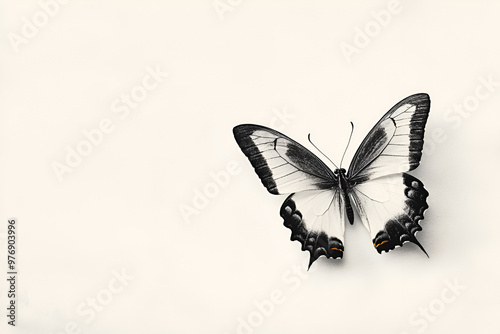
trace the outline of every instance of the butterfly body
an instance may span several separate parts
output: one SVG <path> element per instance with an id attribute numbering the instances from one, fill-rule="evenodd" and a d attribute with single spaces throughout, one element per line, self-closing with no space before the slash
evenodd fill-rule
<path id="1" fill-rule="evenodd" d="M 263 184 L 271 194 L 289 194 L 279 211 L 285 226 L 292 230 L 291 239 L 302 243 L 302 249 L 310 252 L 310 265 L 320 256 L 342 258 L 344 250 L 343 240 L 346 221 L 354 222 L 354 207 L 372 238 L 373 245 L 379 253 L 391 250 L 407 241 L 415 243 L 427 254 L 414 235 L 421 230 L 419 223 L 428 207 L 426 200 L 428 193 L 421 181 L 406 173 L 418 167 L 422 153 L 424 130 L 430 107 L 430 100 L 428 94 L 415 94 L 401 101 L 388 111 L 372 129 L 365 138 L 356 152 L 347 171 L 343 168 L 336 168 L 332 171 L 323 161 L 303 146 L 278 131 L 258 125 L 246 124 L 236 126 L 233 130 L 236 141 L 253 166 Z"/>
<path id="2" fill-rule="evenodd" d="M 354 223 L 354 214 L 352 208 L 352 206 L 349 199 L 349 193 L 354 185 L 355 185 L 355 182 L 349 181 L 346 174 L 346 170 L 343 168 L 336 168 L 334 171 L 334 175 L 338 176 L 339 182 L 339 186 L 343 193 L 345 203 L 346 207 L 346 213 L 349 221 L 351 225 Z"/>

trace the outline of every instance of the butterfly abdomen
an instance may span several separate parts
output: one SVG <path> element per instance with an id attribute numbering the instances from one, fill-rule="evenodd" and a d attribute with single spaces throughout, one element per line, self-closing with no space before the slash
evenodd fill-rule
<path id="1" fill-rule="evenodd" d="M 352 207 L 350 201 L 349 197 L 347 194 L 347 192 L 344 192 L 344 196 L 346 207 L 346 213 L 349 221 L 351 225 L 353 224 L 354 220 L 354 216 Z"/>
<path id="2" fill-rule="evenodd" d="M 346 214 L 351 225 L 353 224 L 354 220 L 354 215 L 352 206 L 349 198 L 348 193 L 352 187 L 347 180 L 346 175 L 346 171 L 342 168 L 334 171 L 334 174 L 339 176 L 339 183 L 343 193 L 345 204 L 346 210 Z"/>

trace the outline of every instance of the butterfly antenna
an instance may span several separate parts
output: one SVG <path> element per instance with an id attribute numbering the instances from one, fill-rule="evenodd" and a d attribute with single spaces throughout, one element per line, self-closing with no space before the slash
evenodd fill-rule
<path id="1" fill-rule="evenodd" d="M 340 167 L 342 167 L 342 163 L 346 152 L 349 146 L 352 136 L 354 128 L 354 126 L 353 122 L 350 122 L 351 126 L 351 131 L 349 139 L 345 150 L 342 156 L 341 162 L 340 163 Z"/>
<path id="2" fill-rule="evenodd" d="M 335 167 L 335 168 L 339 169 L 338 168 L 333 161 L 332 161 L 313 143 L 310 138 L 310 132 L 308 135 L 308 139 L 311 144 L 324 156 L 329 160 L 327 161 L 330 161 Z"/>

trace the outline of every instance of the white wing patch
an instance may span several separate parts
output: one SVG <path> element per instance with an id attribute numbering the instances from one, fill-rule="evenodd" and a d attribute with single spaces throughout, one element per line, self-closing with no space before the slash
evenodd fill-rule
<path id="1" fill-rule="evenodd" d="M 350 194 L 353 203 L 359 214 L 363 224 L 367 228 L 373 240 L 379 231 L 384 228 L 385 223 L 404 212 L 406 198 L 404 194 L 405 186 L 402 181 L 401 175 L 397 174 L 376 179 L 357 185 Z"/>
<path id="2" fill-rule="evenodd" d="M 293 195 L 293 200 L 302 214 L 303 223 L 308 231 L 317 233 L 324 232 L 330 236 L 334 236 L 343 241 L 345 226 L 345 204 L 340 190 L 326 190 L 324 191 L 305 191 Z"/>

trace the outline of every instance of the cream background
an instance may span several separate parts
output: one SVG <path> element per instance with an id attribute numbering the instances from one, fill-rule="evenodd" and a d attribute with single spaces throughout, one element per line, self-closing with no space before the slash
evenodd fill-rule
<path id="1" fill-rule="evenodd" d="M 371 13 L 388 9 L 388 1 L 230 1 L 232 10 L 218 16 L 212 1 L 75 1 L 64 4 L 38 33 L 15 51 L 9 40 L 9 33 L 21 34 L 22 20 L 42 11 L 37 1 L 1 1 L 0 62 L 0 259 L 5 269 L 5 234 L 8 217 L 18 218 L 18 333 L 130 333 L 444 333 L 498 333 L 499 298 L 498 237 L 500 230 L 497 212 L 500 86 L 493 87 L 489 93 L 467 117 L 446 114 L 456 104 L 471 101 L 483 77 L 500 83 L 499 6 L 495 1 L 400 1 L 398 13 L 349 62 L 340 49 L 343 42 L 352 44 L 357 30 L 376 22 Z M 309 254 L 301 251 L 299 243 L 289 241 L 289 230 L 282 226 L 279 209 L 284 197 L 268 195 L 232 137 L 232 127 L 243 122 L 276 127 L 305 145 L 310 132 L 315 143 L 338 164 L 353 121 L 356 127 L 344 167 L 372 125 L 396 102 L 419 91 L 429 93 L 432 101 L 422 165 L 412 174 L 421 179 L 430 193 L 428 210 L 418 237 L 430 256 L 430 260 L 414 245 L 409 244 L 390 253 L 378 255 L 360 221 L 346 228 L 345 255 L 342 262 L 320 259 L 304 274 Z M 109 119 L 115 128 L 60 183 L 51 165 L 55 162 L 64 163 L 67 145 L 74 149 L 85 138 L 82 131 L 96 128 L 103 119 Z M 148 66 L 170 73 L 124 120 L 111 110 L 113 102 L 143 82 Z M 212 180 L 210 174 L 225 170 L 228 162 L 235 174 L 198 214 L 184 220 L 179 208 L 192 204 L 196 189 L 202 191 Z M 133 278 L 91 319 L 77 310 L 91 298 L 108 296 L 114 273 L 123 271 Z M 260 320 L 255 303 L 272 297 L 280 302 Z M 465 288 L 457 296 L 445 290 L 445 298 L 456 297 L 452 302 L 438 304 L 447 283 L 456 281 Z M 422 309 L 442 305 L 441 313 L 426 321 L 419 313 Z M 0 304 L 6 305 L 6 280 L 1 280 Z M 249 317 L 260 325 L 241 329 L 241 320 Z M 1 325 L 12 332 L 2 310 Z M 286 111 L 291 117 L 278 119 Z"/>

